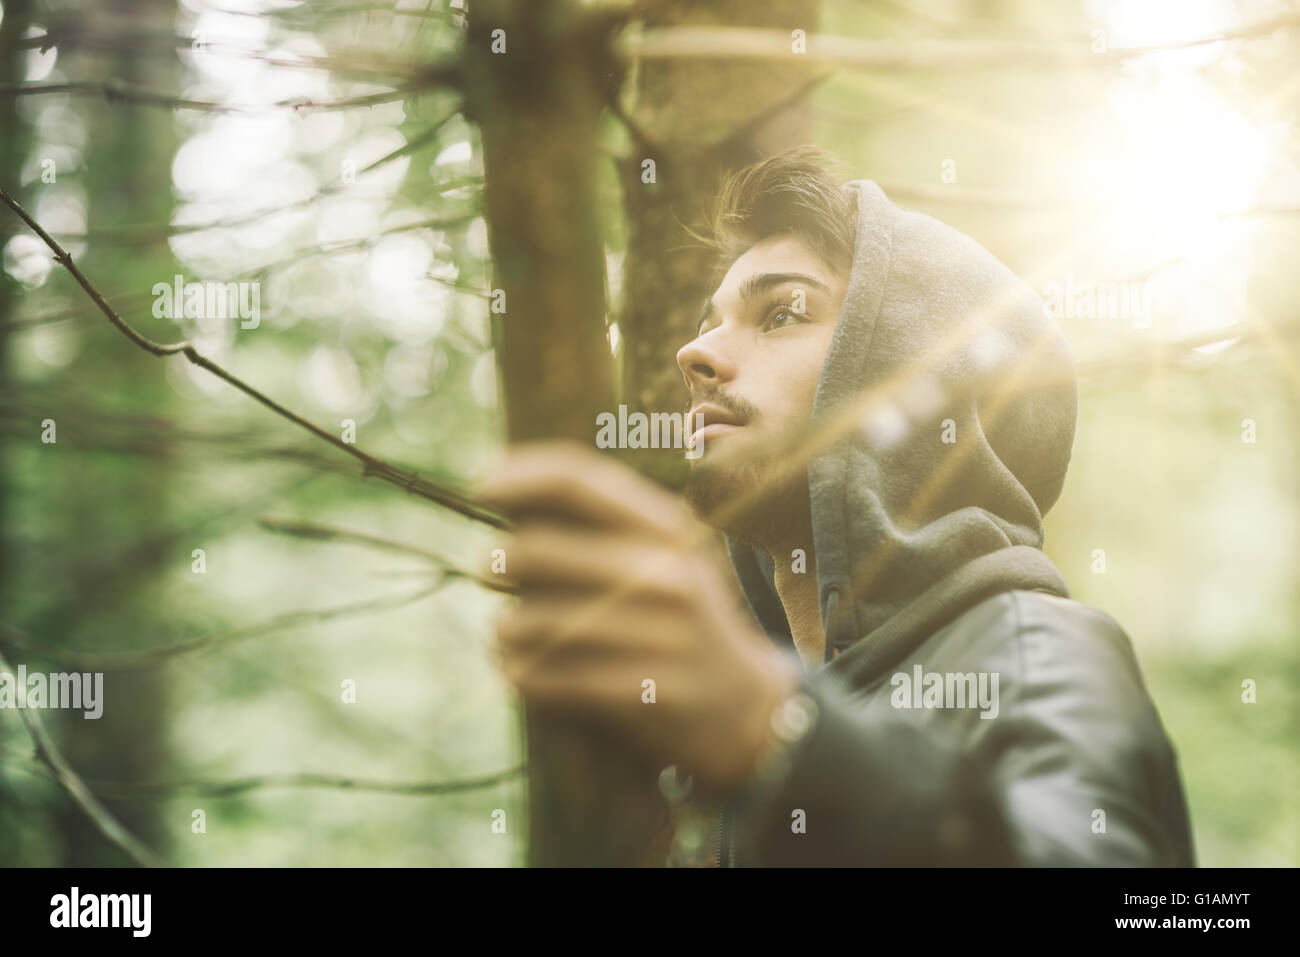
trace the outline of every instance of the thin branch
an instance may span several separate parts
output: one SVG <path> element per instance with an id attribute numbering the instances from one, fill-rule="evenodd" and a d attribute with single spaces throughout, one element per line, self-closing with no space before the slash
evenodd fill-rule
<path id="1" fill-rule="evenodd" d="M 1100 205 L 1095 197 L 1073 197 L 1061 194 L 1032 193 L 994 187 L 975 187 L 952 185 L 882 183 L 878 184 L 890 199 L 939 204 L 982 206 L 1003 209 L 1024 209 L 1032 211 L 1054 211 L 1070 209 L 1095 213 Z M 1300 206 L 1279 204 L 1262 204 L 1216 213 L 1218 218 L 1277 216 L 1291 216 L 1300 214 Z"/>
<path id="2" fill-rule="evenodd" d="M 1208 355 L 1195 352 L 1200 348 L 1221 343 L 1232 343 L 1225 348 L 1235 349 L 1246 344 L 1267 344 L 1271 340 L 1300 340 L 1300 322 L 1295 321 L 1272 324 L 1259 320 L 1250 320 L 1230 326 L 1205 331 L 1165 342 L 1152 343 L 1141 349 L 1136 342 L 1132 352 L 1117 351 L 1095 359 L 1080 359 L 1077 364 L 1077 381 L 1080 387 L 1087 387 L 1113 375 L 1147 371 L 1157 368 L 1168 368 L 1193 373 L 1211 368 L 1226 353 L 1216 352 Z"/>
<path id="3" fill-rule="evenodd" d="M 431 782 L 412 782 L 386 781 L 311 773 L 285 773 L 253 776 L 225 781 L 205 780 L 185 780 L 143 783 L 96 781 L 92 782 L 100 793 L 113 798 L 163 798 L 182 793 L 201 794 L 216 797 L 227 797 L 254 790 L 268 788 L 321 788 L 373 792 L 412 796 L 425 796 L 467 792 L 494 787 L 524 773 L 524 765 L 486 775 L 458 780 Z"/>
<path id="4" fill-rule="evenodd" d="M 136 864 L 146 867 L 158 866 L 164 863 L 161 858 L 130 833 L 98 799 L 85 782 L 69 765 L 45 729 L 37 713 L 28 707 L 17 710 L 31 738 L 38 757 L 76 804 L 106 839 L 127 854 Z M 0 651 L 0 670 L 13 674 L 14 670 Z"/>
<path id="5" fill-rule="evenodd" d="M 72 440 L 69 450 L 114 451 L 160 458 L 180 457 L 177 450 L 187 446 L 220 452 L 238 452 L 242 458 L 282 458 L 308 462 L 322 470 L 337 471 L 340 464 L 350 470 L 351 464 L 332 456 L 326 457 L 303 448 L 272 445 L 262 423 L 220 429 L 189 427 L 164 417 L 108 409 L 75 389 L 29 388 L 24 386 L 21 393 L 0 388 L 0 428 L 18 438 L 22 427 L 30 438 L 33 420 L 48 417 L 59 420 L 60 446 L 66 429 Z"/>
<path id="6" fill-rule="evenodd" d="M 102 53 L 129 53 L 133 56 L 156 54 L 170 55 L 183 50 L 192 50 L 196 56 L 210 55 L 254 60 L 270 66 L 294 69 L 328 71 L 335 75 L 405 78 L 419 72 L 423 64 L 416 62 L 399 63 L 391 56 L 384 57 L 372 53 L 350 53 L 346 56 L 297 54 L 293 57 L 277 56 L 263 50 L 222 41 L 205 39 L 196 47 L 196 37 L 166 32 L 141 32 L 135 24 L 130 33 L 98 32 L 86 29 L 78 23 L 54 25 L 43 34 L 18 40 L 17 49 L 34 49 L 42 53 L 54 48 Z"/>
<path id="7" fill-rule="evenodd" d="M 491 294 L 488 290 L 439 275 L 431 271 L 425 274 L 425 278 L 441 283 L 451 290 L 483 299 L 491 299 Z"/>
<path id="8" fill-rule="evenodd" d="M 464 23 L 465 14 L 463 10 L 452 8 L 445 10 L 419 9 L 365 4 L 346 6 L 342 5 L 323 7 L 317 5 L 303 4 L 295 7 L 276 10 L 262 10 L 256 11 L 209 8 L 209 12 L 219 13 L 223 16 L 240 16 L 289 21 L 308 18 L 313 22 L 356 15 L 368 16 L 373 15 L 440 20 L 460 26 Z"/>
<path id="9" fill-rule="evenodd" d="M 204 223 L 128 227 L 94 230 L 83 233 L 55 233 L 65 239 L 79 239 L 88 241 L 105 240 L 122 245 L 146 245 L 166 241 L 175 236 L 222 228 L 235 228 L 253 223 L 271 216 L 306 207 L 351 185 L 340 179 L 326 185 L 303 199 L 250 213 Z M 404 144 L 357 171 L 356 176 L 363 176 L 399 158 L 412 154 L 435 139 L 449 121 L 461 112 L 458 102 L 447 115 L 413 137 Z M 440 194 L 482 183 L 482 177 L 462 177 L 431 188 L 433 193 Z"/>
<path id="10" fill-rule="evenodd" d="M 228 436 L 216 435 L 207 436 L 179 433 L 180 441 L 200 443 L 219 450 L 223 448 L 230 450 L 230 464 L 253 463 L 266 460 L 287 462 L 323 473 L 346 475 L 350 478 L 358 477 L 356 471 L 347 463 L 300 449 L 271 446 L 261 447 L 249 446 L 235 432 Z M 175 442 L 140 430 L 139 434 L 107 435 L 77 428 L 69 433 L 74 438 L 70 446 L 72 451 L 135 456 L 186 463 L 177 451 Z M 9 408 L 0 399 L 0 439 L 31 441 L 31 418 Z M 50 408 L 47 404 L 41 411 L 48 414 Z M 56 413 L 53 418 L 62 420 Z"/>
<path id="11" fill-rule="evenodd" d="M 725 59 L 796 62 L 864 70 L 965 70 L 981 68 L 1012 69 L 1053 69 L 1112 66 L 1137 57 L 1260 36 L 1300 25 L 1300 13 L 1291 13 L 1273 19 L 1193 39 L 1164 44 L 1092 51 L 1091 46 L 1082 42 L 875 41 L 821 34 L 808 34 L 805 54 L 793 52 L 790 31 L 748 27 L 678 26 L 626 32 L 615 41 L 615 53 L 627 60 L 719 58 Z"/>
<path id="12" fill-rule="evenodd" d="M 191 543 L 211 535 L 213 528 L 237 523 L 252 513 L 259 512 L 272 503 L 300 490 L 320 477 L 318 473 L 295 470 L 292 480 L 269 487 L 251 499 L 207 509 L 195 519 L 180 525 L 150 531 L 119 549 L 74 549 L 72 555 L 48 548 L 48 543 L 42 542 L 36 546 L 43 553 L 40 560 L 31 559 L 33 566 L 56 570 L 65 594 L 54 594 L 49 601 L 38 602 L 36 608 L 27 613 L 29 621 L 42 620 L 42 616 L 56 610 L 65 635 L 87 620 L 91 619 L 130 589 L 134 577 L 173 561 L 178 552 L 188 555 Z M 66 594 L 76 594 L 77 601 L 69 605 Z"/>
<path id="13" fill-rule="evenodd" d="M 447 558 L 429 550 L 398 541 L 334 526 L 272 518 L 259 519 L 260 525 L 270 531 L 295 537 L 324 541 L 336 541 L 364 545 L 419 557 L 432 562 L 439 566 L 447 576 L 462 578 L 473 581 L 489 589 L 509 594 L 517 594 L 517 588 L 505 581 L 496 581 L 458 568 Z"/>
<path id="14" fill-rule="evenodd" d="M 747 120 L 739 127 L 729 132 L 724 142 L 728 144 L 743 144 L 752 141 L 754 137 L 764 126 L 781 114 L 801 105 L 801 101 L 806 101 L 816 89 L 835 75 L 833 70 L 825 70 L 797 86 L 788 94 L 765 108 Z"/>
<path id="15" fill-rule="evenodd" d="M 4 190 L 0 188 L 0 200 L 10 207 L 53 251 L 55 260 L 66 268 L 100 310 L 121 333 L 142 349 L 158 357 L 182 355 L 191 363 L 208 371 L 282 417 L 355 458 L 363 464 L 363 476 L 372 476 L 476 520 L 504 529 L 511 527 L 506 519 L 460 493 L 447 489 L 368 454 L 299 416 L 199 353 L 186 341 L 169 344 L 157 343 L 136 332 L 112 308 L 76 265 L 69 254 Z"/>
<path id="16" fill-rule="evenodd" d="M 161 648 L 132 651 L 99 653 L 62 649 L 34 639 L 31 635 L 13 626 L 0 623 L 0 648 L 6 645 L 55 660 L 73 670 L 115 672 L 140 670 L 162 666 L 182 657 L 204 652 L 216 647 L 296 626 L 389 610 L 413 603 L 431 595 L 443 585 L 441 579 L 431 585 L 425 585 L 413 592 L 345 604 L 326 609 L 300 610 L 287 613 L 257 624 L 201 637 Z"/>
<path id="17" fill-rule="evenodd" d="M 1098 204 L 1095 197 L 1073 198 L 1065 194 L 1038 194 L 992 187 L 979 187 L 948 185 L 885 183 L 878 184 L 888 197 L 899 200 L 941 204 L 987 206 L 1003 209 L 1021 209 L 1055 211 L 1065 208 L 1076 208 L 1080 210 L 1095 210 Z"/>
<path id="18" fill-rule="evenodd" d="M 1217 213 L 1217 218 L 1258 217 L 1269 217 L 1273 216 L 1288 217 L 1300 215 L 1300 205 L 1289 204 L 1262 204 L 1254 206 L 1244 207 L 1240 209 Z"/>
<path id="19" fill-rule="evenodd" d="M 369 236 L 320 243 L 305 247 L 279 259 L 239 274 L 240 277 L 264 279 L 276 270 L 319 256 L 327 256 L 343 252 L 372 248 L 386 236 L 419 229 L 446 230 L 464 226 L 481 217 L 482 213 L 474 208 L 459 215 L 420 220 L 391 227 Z"/>
<path id="20" fill-rule="evenodd" d="M 85 316 L 87 308 L 84 303 L 76 306 L 22 318 L 16 318 L 0 322 L 0 333 L 4 333 L 42 325 L 78 319 Z M 112 298 L 120 303 L 131 302 L 142 306 L 149 304 L 154 298 L 150 293 L 122 293 L 112 295 Z"/>
<path id="21" fill-rule="evenodd" d="M 97 82 L 27 83 L 12 83 L 0 84 L 0 96 L 27 96 L 57 94 L 101 95 L 110 103 L 121 102 L 152 106 L 175 110 L 191 110 L 214 113 L 235 113 L 258 112 L 251 108 L 207 101 L 194 100 L 131 86 L 116 79 Z"/>
<path id="22" fill-rule="evenodd" d="M 215 229 L 229 229 L 247 225 L 275 215 L 307 207 L 321 199 L 339 192 L 347 184 L 337 181 L 320 189 L 308 197 L 285 204 L 210 222 L 186 224 L 147 225 L 97 229 L 79 233 L 56 231 L 55 234 L 67 240 L 80 240 L 90 242 L 110 242 L 120 246 L 144 246 L 162 243 L 176 236 L 193 234 Z M 482 177 L 464 177 L 429 189 L 430 194 L 437 195 L 482 184 Z M 356 174 L 362 175 L 381 163 L 408 153 L 413 144 L 409 144 Z M 440 221 L 434 220 L 419 224 L 431 226 Z M 449 225 L 458 225 L 463 221 L 455 218 Z M 361 198 L 373 198 L 367 194 Z"/>
<path id="23" fill-rule="evenodd" d="M 440 66 L 423 67 L 418 78 L 391 90 L 330 101 L 318 101 L 307 98 L 287 100 L 261 106 L 241 105 L 191 99 L 131 85 L 115 79 L 97 82 L 85 81 L 34 84 L 12 83 L 0 84 L 0 96 L 22 96 L 52 94 L 101 95 L 110 103 L 120 102 L 176 110 L 186 110 L 212 113 L 261 114 L 288 109 L 297 112 L 321 112 L 370 107 L 400 100 L 446 85 L 454 85 L 457 80 L 457 69 L 454 65 Z"/>

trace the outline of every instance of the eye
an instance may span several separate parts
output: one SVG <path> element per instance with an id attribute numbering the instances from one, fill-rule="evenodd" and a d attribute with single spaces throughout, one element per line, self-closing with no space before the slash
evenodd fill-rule
<path id="1" fill-rule="evenodd" d="M 780 327 L 789 324 L 795 324 L 805 321 L 794 310 L 792 306 L 785 304 L 777 304 L 770 308 L 763 325 L 764 329 Z"/>

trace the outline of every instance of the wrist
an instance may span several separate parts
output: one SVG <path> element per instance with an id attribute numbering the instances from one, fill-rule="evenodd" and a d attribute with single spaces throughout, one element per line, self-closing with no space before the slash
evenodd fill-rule
<path id="1" fill-rule="evenodd" d="M 717 815 L 724 807 L 737 807 L 749 804 L 776 787 L 787 776 L 800 743 L 808 737 L 817 722 L 818 704 L 804 689 L 802 668 L 782 655 L 764 674 L 747 727 L 753 728 L 750 747 L 737 749 L 746 755 L 742 771 L 728 776 L 730 781 L 718 790 L 683 774 L 676 766 L 664 767 L 659 780 L 659 787 L 670 808 L 675 827 L 669 864 L 701 866 L 708 853 L 708 835 L 718 826 Z"/>
<path id="2" fill-rule="evenodd" d="M 755 717 L 756 735 L 745 774 L 734 790 L 737 797 L 751 796 L 783 779 L 787 772 L 799 745 L 813 731 L 818 715 L 818 704 L 804 689 L 802 681 L 803 673 L 795 664 L 782 656 L 772 673 L 767 692 Z"/>

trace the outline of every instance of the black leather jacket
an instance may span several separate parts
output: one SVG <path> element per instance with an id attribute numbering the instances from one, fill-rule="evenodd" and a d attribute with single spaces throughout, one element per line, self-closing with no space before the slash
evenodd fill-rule
<path id="1" fill-rule="evenodd" d="M 1127 634 L 1104 612 L 1045 591 L 1014 589 L 978 601 L 894 661 L 877 661 L 864 668 L 844 655 L 803 679 L 803 690 L 816 703 L 813 728 L 793 746 L 784 775 L 755 786 L 722 815 L 717 854 L 723 866 L 838 865 L 1047 865 L 1194 866 L 1194 852 L 1176 757 L 1145 687 Z M 911 696 L 928 674 L 964 676 L 952 685 L 977 689 L 983 673 L 985 697 L 960 707 L 940 695 L 932 678 L 930 708 Z"/>

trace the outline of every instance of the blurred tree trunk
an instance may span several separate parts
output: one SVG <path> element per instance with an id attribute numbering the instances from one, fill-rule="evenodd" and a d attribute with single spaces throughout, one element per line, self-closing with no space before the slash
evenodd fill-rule
<path id="1" fill-rule="evenodd" d="M 86 188 L 88 228 L 141 223 L 168 223 L 172 214 L 171 163 L 177 140 L 172 113 L 118 104 L 107 108 L 86 100 L 87 146 L 81 178 Z M 107 672 L 104 676 L 103 717 L 89 722 L 76 713 L 61 722 L 64 752 L 71 765 L 87 778 L 142 783 L 166 777 L 168 709 L 167 670 L 152 669 L 136 672 Z M 78 476 L 67 476 L 55 507 L 74 514 L 76 527 L 68 528 L 62 541 L 82 541 L 88 548 L 125 549 L 132 541 L 123 538 L 123 514 L 130 516 L 129 526 L 142 538 L 165 521 L 166 512 L 155 499 L 176 480 L 165 460 L 156 460 L 128 486 L 115 484 L 100 497 L 78 489 Z M 116 332 L 99 321 L 84 335 L 112 353 L 104 362 L 91 349 L 81 354 L 88 364 L 77 373 L 75 364 L 65 371 L 107 393 L 120 392 L 122 382 L 134 380 L 143 384 L 130 392 L 136 400 L 151 404 L 144 388 L 161 388 L 164 400 L 173 396 L 169 386 L 158 384 L 157 360 L 121 342 Z M 91 244 L 85 256 L 91 275 L 115 276 L 115 288 L 133 284 L 142 292 L 175 273 L 166 247 L 158 254 Z M 79 73 L 111 76 L 148 89 L 175 89 L 179 68 L 174 56 L 139 56 L 127 40 L 120 49 L 95 61 L 92 54 L 83 55 Z M 38 633 L 60 639 L 85 618 L 82 601 L 96 602 L 95 627 L 104 643 L 137 644 L 136 636 L 115 630 L 106 611 L 126 594 L 102 595 L 93 576 L 79 579 L 75 574 L 65 582 L 76 589 L 69 606 L 43 618 Z M 173 0 L 113 0 L 85 11 L 87 29 L 127 36 L 175 21 Z M 58 828 L 65 841 L 65 866 L 119 866 L 129 863 L 119 850 L 106 843 L 80 810 L 66 801 Z M 158 804 L 136 800 L 104 800 L 105 805 L 137 837 L 156 851 L 175 828 L 158 819 Z M 187 552 L 149 555 L 136 580 L 145 582 L 147 569 L 189 560 Z M 67 458 L 51 468 L 73 469 Z M 117 514 L 106 521 L 105 508 Z"/>
<path id="2" fill-rule="evenodd" d="M 19 180 L 29 138 L 25 127 L 18 114 L 18 97 L 0 97 L 0 183 L 14 194 L 19 194 Z M 4 19 L 0 26 L 0 84 L 18 84 L 25 78 L 27 55 L 16 46 L 30 22 L 30 0 L 10 0 L 4 7 Z M 0 595 L 4 594 L 8 567 L 8 545 L 6 515 L 8 504 L 8 464 L 4 452 L 4 446 L 0 443 Z M 17 298 L 17 283 L 0 267 L 0 324 L 12 320 Z M 10 390 L 8 363 L 10 331 L 0 331 L 0 395 Z M 6 210 L 0 218 L 0 253 L 22 224 Z"/>
<path id="3" fill-rule="evenodd" d="M 681 225 L 698 223 L 725 172 L 812 139 L 813 126 L 807 97 L 820 74 L 801 65 L 673 59 L 639 63 L 624 89 L 623 108 L 637 131 L 632 153 L 620 163 L 627 219 L 628 247 L 623 266 L 623 299 L 618 321 L 623 343 L 623 384 L 629 411 L 683 411 L 688 396 L 674 357 L 679 348 L 693 338 L 703 300 L 712 292 L 706 256 Z M 724 0 L 707 4 L 673 0 L 659 5 L 657 15 L 644 21 L 647 28 L 683 25 L 715 25 L 763 27 L 811 35 L 818 30 L 819 2 L 804 0 Z M 643 182 L 643 161 L 655 160 L 655 183 Z"/>
<path id="4" fill-rule="evenodd" d="M 507 308 L 496 329 L 510 440 L 566 435 L 591 442 L 596 413 L 614 409 L 611 367 L 604 328 L 603 253 L 594 191 L 598 173 L 596 131 L 603 103 L 598 85 L 608 73 L 603 57 L 612 23 L 573 3 L 480 0 L 471 8 L 467 85 L 483 138 L 487 217 L 498 287 L 506 294 Z M 800 106 L 813 77 L 807 69 L 676 62 L 641 66 L 632 85 L 630 111 L 643 148 L 620 163 L 630 234 L 624 281 L 625 392 L 631 405 L 647 410 L 680 408 L 683 397 L 673 355 L 693 328 L 708 281 L 699 254 L 678 249 L 688 241 L 676 217 L 689 222 L 711 194 L 723 170 L 808 138 L 812 126 Z M 530 863 L 537 865 L 663 865 L 670 835 L 667 807 L 657 789 L 657 773 L 626 756 L 626 748 L 597 729 L 530 708 L 526 716 L 530 783 Z M 816 6 L 785 0 L 761 5 L 728 0 L 708 6 L 709 21 L 787 27 L 814 33 Z M 700 20 L 689 3 L 666 3 L 650 25 Z M 643 182 L 644 158 L 657 163 L 653 184 Z"/>
<path id="5" fill-rule="evenodd" d="M 29 137 L 18 113 L 18 97 L 0 97 L 0 183 L 13 194 L 19 194 L 19 179 Z M 30 21 L 30 0 L 10 0 L 4 6 L 4 18 L 0 26 L 0 84 L 17 84 L 24 79 L 27 57 L 16 47 Z M 14 585 L 10 576 L 10 531 L 8 519 L 10 508 L 10 460 L 7 443 L 0 442 L 0 607 L 9 608 Z M 19 858 L 21 843 L 20 829 L 25 826 L 19 801 L 9 793 L 5 775 L 0 772 L 0 866 L 14 866 L 24 863 Z M 17 299 L 17 284 L 0 265 L 0 325 L 13 320 Z M 4 327 L 0 332 L 0 397 L 10 393 L 9 349 L 10 331 Z M 5 209 L 0 217 L 0 253 L 21 224 Z M 39 423 L 31 423 L 33 441 L 37 441 Z M 0 735 L 0 753 L 4 745 L 4 735 Z M 11 735 L 16 729 L 5 728 Z"/>
<path id="6" fill-rule="evenodd" d="M 607 22 L 568 0 L 480 0 L 471 7 L 466 70 L 472 113 L 481 128 L 484 154 L 486 218 L 496 272 L 494 286 L 505 293 L 506 312 L 493 317 L 510 441 L 566 436 L 591 443 L 598 412 L 613 409 L 613 364 L 605 334 L 604 255 L 595 191 L 598 156 L 595 134 L 603 105 L 597 85 Z M 667 810 L 657 792 L 657 774 L 597 726 L 529 705 L 525 714 L 529 788 L 529 863 L 536 866 L 617 866 L 662 864 L 666 856 Z"/>

